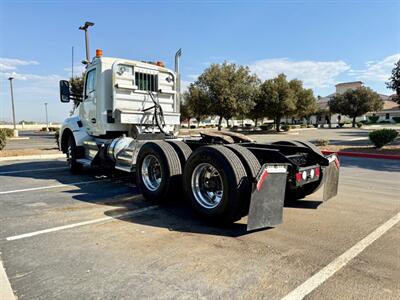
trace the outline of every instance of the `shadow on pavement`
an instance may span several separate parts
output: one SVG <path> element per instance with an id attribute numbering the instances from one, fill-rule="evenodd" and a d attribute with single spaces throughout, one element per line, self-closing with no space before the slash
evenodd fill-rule
<path id="1" fill-rule="evenodd" d="M 100 183 L 92 184 L 78 184 L 74 189 L 60 191 L 59 193 L 64 193 L 71 194 L 72 199 L 88 203 L 106 205 L 115 207 L 104 214 L 112 217 L 122 213 L 150 206 L 152 204 L 144 200 L 136 186 L 132 185 L 133 176 L 94 168 L 84 170 L 80 175 L 71 175 L 66 168 L 59 169 L 52 171 L 41 171 L 1 174 L 4 172 L 64 167 L 66 162 L 58 161 L 41 161 L 39 162 L 25 162 L 17 163 L 11 166 L 0 166 L 0 179 L 3 176 L 18 178 L 26 178 L 44 180 L 55 180 L 62 184 L 71 184 L 79 182 L 91 181 L 98 179 Z M 182 200 L 172 199 L 175 200 L 159 206 L 159 209 L 152 210 L 145 213 L 121 219 L 126 222 L 130 222 L 154 227 L 165 228 L 172 231 L 195 233 L 223 236 L 236 237 L 251 233 L 246 231 L 247 223 L 243 220 L 223 227 L 215 225 L 207 224 L 194 214 L 192 210 Z M 322 203 L 318 201 L 308 200 L 303 200 L 299 201 L 290 201 L 290 203 L 285 203 L 285 207 L 307 209 L 315 209 Z"/>

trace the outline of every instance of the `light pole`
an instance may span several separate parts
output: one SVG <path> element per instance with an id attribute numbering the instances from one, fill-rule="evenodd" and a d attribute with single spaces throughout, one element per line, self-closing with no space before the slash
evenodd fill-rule
<path id="1" fill-rule="evenodd" d="M 45 104 L 46 121 L 46 130 L 48 133 L 49 129 L 48 114 L 47 106 L 48 104 L 47 102 L 43 104 Z"/>
<path id="2" fill-rule="evenodd" d="M 15 110 L 14 102 L 13 89 L 12 80 L 14 79 L 13 77 L 9 77 L 8 79 L 10 82 L 11 99 L 12 103 L 13 122 L 13 133 L 14 137 L 18 137 L 18 131 L 16 127 Z"/>

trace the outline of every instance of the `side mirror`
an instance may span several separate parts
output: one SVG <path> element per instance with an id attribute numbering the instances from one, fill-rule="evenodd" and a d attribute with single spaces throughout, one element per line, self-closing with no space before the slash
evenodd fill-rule
<path id="1" fill-rule="evenodd" d="M 60 101 L 64 103 L 66 103 L 70 102 L 71 97 L 70 86 L 69 81 L 65 80 L 61 80 L 59 84 L 60 92 Z"/>

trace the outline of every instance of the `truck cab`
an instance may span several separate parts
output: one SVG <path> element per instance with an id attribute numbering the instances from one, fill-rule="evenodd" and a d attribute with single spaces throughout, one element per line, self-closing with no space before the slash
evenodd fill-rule
<path id="1" fill-rule="evenodd" d="M 61 130 L 68 128 L 72 131 L 75 126 L 70 122 L 80 122 L 82 130 L 86 131 L 88 135 L 95 137 L 102 137 L 113 136 L 123 133 L 128 135 L 134 125 L 142 132 L 154 125 L 152 106 L 154 106 L 152 97 L 156 98 L 162 109 L 165 126 L 172 130 L 175 125 L 179 125 L 179 107 L 177 103 L 176 82 L 175 72 L 164 67 L 163 63 L 159 62 L 154 63 L 107 57 L 97 55 L 88 65 L 85 73 L 83 94 L 76 109 L 76 116 L 65 121 Z"/>

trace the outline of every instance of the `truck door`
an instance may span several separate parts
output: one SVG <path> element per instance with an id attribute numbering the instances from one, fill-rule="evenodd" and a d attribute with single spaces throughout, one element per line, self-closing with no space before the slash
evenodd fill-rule
<path id="1" fill-rule="evenodd" d="M 81 120 L 86 129 L 88 130 L 89 134 L 93 134 L 97 127 L 96 110 L 96 79 L 97 77 L 96 68 L 92 68 L 87 71 L 85 80 L 84 91 L 84 97 L 81 108 Z"/>

